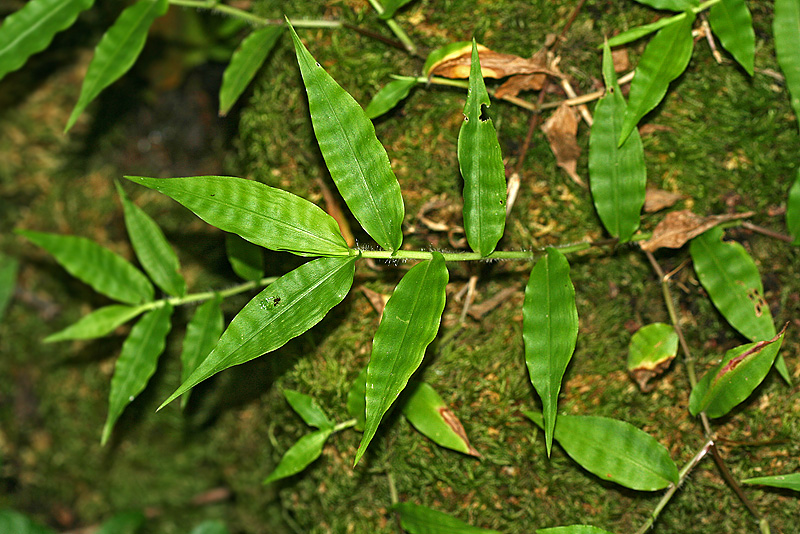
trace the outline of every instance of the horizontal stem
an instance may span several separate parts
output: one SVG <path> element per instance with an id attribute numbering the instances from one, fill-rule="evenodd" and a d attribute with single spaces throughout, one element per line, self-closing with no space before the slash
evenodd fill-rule
<path id="1" fill-rule="evenodd" d="M 353 418 L 343 422 L 336 424 L 333 429 L 333 433 L 349 428 L 354 427 L 357 423 L 357 419 Z"/>
<path id="2" fill-rule="evenodd" d="M 182 7 L 187 7 L 199 9 L 208 9 L 219 13 L 228 15 L 252 23 L 260 25 L 281 25 L 286 22 L 282 19 L 268 19 L 255 15 L 251 13 L 219 2 L 219 0 L 169 0 L 169 4 Z M 343 26 L 343 22 L 336 20 L 318 20 L 300 19 L 290 20 L 291 24 L 296 28 L 339 28 Z"/>
<path id="3" fill-rule="evenodd" d="M 278 277 L 266 277 L 259 280 L 249 281 L 224 290 L 216 291 L 210 291 L 186 295 L 182 297 L 171 297 L 157 300 L 146 304 L 142 306 L 143 311 L 150 310 L 162 307 L 167 303 L 173 306 L 177 306 L 211 299 L 218 295 L 224 299 L 228 297 L 260 287 L 264 287 L 276 281 Z"/>

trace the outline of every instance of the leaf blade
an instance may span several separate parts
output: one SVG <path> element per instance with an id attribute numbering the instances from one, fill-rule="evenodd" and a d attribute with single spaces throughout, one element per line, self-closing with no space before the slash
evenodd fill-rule
<path id="1" fill-rule="evenodd" d="M 463 217 L 467 240 L 473 251 L 485 256 L 493 251 L 503 234 L 505 222 L 506 188 L 505 172 L 497 134 L 490 118 L 483 118 L 485 111 L 491 104 L 481 72 L 477 45 L 473 39 L 468 95 L 464 109 L 465 118 L 459 131 L 457 151 L 460 171 L 464 181 L 463 195 L 464 199 Z"/>
<path id="2" fill-rule="evenodd" d="M 224 319 L 221 307 L 222 298 L 219 294 L 198 307 L 187 326 L 180 357 L 181 365 L 181 382 L 185 382 L 194 371 L 213 349 L 219 340 L 224 328 Z M 181 399 L 182 409 L 186 406 L 189 396 L 188 392 Z"/>
<path id="3" fill-rule="evenodd" d="M 675 12 L 685 11 L 693 7 L 698 5 L 698 2 L 694 0 L 636 0 L 638 3 L 646 5 L 655 9 L 664 10 L 677 11 Z"/>
<path id="4" fill-rule="evenodd" d="M 786 224 L 790 234 L 794 237 L 793 245 L 800 245 L 800 169 L 798 169 L 797 176 L 789 192 L 787 201 L 786 220 Z"/>
<path id="5" fill-rule="evenodd" d="M 797 119 L 800 125 L 800 55 L 796 54 L 800 46 L 800 6 L 796 0 L 776 0 L 774 5 L 773 31 L 775 42 L 775 51 L 778 63 L 785 77 L 791 103 Z"/>
<path id="6" fill-rule="evenodd" d="M 357 102 L 316 62 L 290 25 L 298 61 L 308 97 L 313 127 L 324 159 L 331 175 L 340 193 L 353 214 L 367 233 L 385 250 L 399 250 L 403 237 L 401 227 L 404 215 L 403 201 L 398 182 L 392 170 L 386 150 L 377 139 L 373 125 Z"/>
<path id="7" fill-rule="evenodd" d="M 445 513 L 422 506 L 406 502 L 393 505 L 392 509 L 398 513 L 402 528 L 411 534 L 499 534 L 498 531 L 475 527 Z"/>
<path id="8" fill-rule="evenodd" d="M 283 392 L 285 398 L 292 408 L 304 421 L 307 425 L 319 428 L 333 426 L 333 424 L 328 418 L 323 410 L 311 396 L 289 389 L 284 389 Z"/>
<path id="9" fill-rule="evenodd" d="M 416 78 L 410 77 L 403 77 L 390 82 L 379 90 L 374 96 L 365 109 L 365 113 L 368 118 L 372 120 L 384 114 L 394 108 L 397 104 L 408 96 L 411 90 L 417 83 Z"/>
<path id="10" fill-rule="evenodd" d="M 752 78 L 754 74 L 755 36 L 751 14 L 747 6 L 743 0 L 721 0 L 721 2 L 711 7 L 708 19 L 713 32 L 717 35 L 722 45 Z"/>
<path id="11" fill-rule="evenodd" d="M 800 491 L 800 473 L 791 473 L 791 474 L 760 477 L 751 478 L 742 480 L 742 483 L 749 484 L 755 484 Z"/>
<path id="12" fill-rule="evenodd" d="M 434 251 L 432 260 L 423 261 L 407 272 L 398 284 L 385 307 L 383 317 L 375 335 L 371 357 L 367 368 L 365 429 L 355 460 L 356 465 L 374 436 L 383 417 L 406 386 L 409 379 L 420 365 L 427 347 L 437 334 L 445 302 L 445 290 L 449 275 L 442 255 Z"/>
<path id="13" fill-rule="evenodd" d="M 145 306 L 109 305 L 93 311 L 71 325 L 45 338 L 43 342 L 48 343 L 67 340 L 92 339 L 105 336 L 121 325 L 137 316 L 145 310 Z"/>
<path id="14" fill-rule="evenodd" d="M 283 456 L 278 465 L 268 476 L 262 483 L 267 484 L 291 476 L 300 472 L 317 459 L 321 455 L 324 444 L 333 431 L 332 427 L 327 427 L 307 434 L 299 439 Z"/>
<path id="15" fill-rule="evenodd" d="M 258 280 L 264 276 L 264 262 L 263 249 L 239 236 L 238 234 L 226 233 L 226 254 L 229 262 L 234 272 L 240 277 L 246 280 Z"/>

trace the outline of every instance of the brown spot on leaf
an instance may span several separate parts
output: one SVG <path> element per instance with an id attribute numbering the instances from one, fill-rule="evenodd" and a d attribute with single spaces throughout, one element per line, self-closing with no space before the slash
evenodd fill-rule
<path id="1" fill-rule="evenodd" d="M 455 414 L 453 414 L 447 407 L 443 406 L 438 408 L 438 412 L 446 424 L 458 435 L 468 448 L 468 454 L 469 454 L 478 458 L 482 458 L 481 454 L 471 445 L 462 424 Z"/>
<path id="2" fill-rule="evenodd" d="M 715 215 L 700 217 L 687 209 L 668 213 L 655 229 L 651 238 L 641 243 L 641 248 L 646 251 L 652 252 L 660 248 L 679 248 L 691 239 L 720 224 L 728 221 L 753 216 L 753 212 L 729 215 Z"/>
<path id="3" fill-rule="evenodd" d="M 652 379 L 664 373 L 670 366 L 675 357 L 675 355 L 659 362 L 654 365 L 643 365 L 629 371 L 630 376 L 637 384 L 642 392 L 646 393 L 652 391 L 656 384 L 649 383 Z"/>

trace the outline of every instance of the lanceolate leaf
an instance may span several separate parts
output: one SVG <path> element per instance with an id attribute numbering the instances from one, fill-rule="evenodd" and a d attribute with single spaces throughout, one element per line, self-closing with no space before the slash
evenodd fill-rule
<path id="1" fill-rule="evenodd" d="M 331 176 L 344 200 L 365 231 L 385 250 L 397 250 L 402 242 L 402 223 L 404 215 L 404 207 L 399 184 L 392 170 L 387 153 L 376 137 L 373 125 L 357 102 L 316 62 L 290 26 L 300 68 L 306 88 L 313 127 L 323 156 Z"/>
<path id="2" fill-rule="evenodd" d="M 505 221 L 506 189 L 505 173 L 500 147 L 492 120 L 485 115 L 490 104 L 489 97 L 482 77 L 476 42 L 473 41 L 468 95 L 464 110 L 465 118 L 460 130 L 458 140 L 458 157 L 461 173 L 464 179 L 464 206 L 463 210 L 464 224 L 467 240 L 472 250 L 484 256 L 493 252 L 503 233 Z"/>
<path id="3" fill-rule="evenodd" d="M 768 374 L 782 343 L 784 331 L 769 340 L 748 344 L 729 350 L 720 364 L 711 369 L 697 384 L 691 393 L 689 405 L 690 414 L 696 415 L 704 410 L 711 419 L 723 416 L 749 396 Z"/>
<path id="4" fill-rule="evenodd" d="M 357 421 L 354 427 L 357 431 L 363 432 L 366 414 L 366 404 L 365 400 L 366 394 L 366 380 L 368 367 L 364 367 L 352 384 L 348 392 L 347 403 L 347 410 L 349 415 Z"/>
<path id="5" fill-rule="evenodd" d="M 717 36 L 724 47 L 745 70 L 753 77 L 754 71 L 755 37 L 750 11 L 743 0 L 721 0 L 721 2 L 712 6 L 709 12 L 709 22 L 713 31 Z"/>
<path id="6" fill-rule="evenodd" d="M 154 300 L 154 287 L 141 272 L 121 257 L 109 250 L 88 239 L 80 237 L 28 231 L 18 231 L 18 233 L 49 252 L 70 274 L 89 285 L 97 291 L 115 300 L 133 305 Z"/>
<path id="7" fill-rule="evenodd" d="M 634 490 L 653 491 L 665 488 L 671 483 L 678 484 L 678 470 L 666 449 L 650 435 L 623 421 L 601 417 L 560 415 L 555 428 L 555 438 L 566 452 L 580 465 L 604 480 L 609 480 Z M 542 414 L 525 411 L 525 415 L 532 419 L 538 426 L 543 427 Z"/>
<path id="8" fill-rule="evenodd" d="M 359 461 L 376 432 L 382 418 L 406 386 L 409 379 L 421 364 L 426 348 L 436 337 L 445 303 L 445 289 L 449 277 L 443 256 L 435 251 L 432 259 L 420 263 L 407 272 L 396 288 L 386 305 L 381 322 L 374 337 L 372 353 L 367 372 L 366 391 L 366 418 L 364 434 L 355 458 L 355 464 Z"/>
<path id="9" fill-rule="evenodd" d="M 155 283 L 166 293 L 173 296 L 183 296 L 186 292 L 186 283 L 180 272 L 180 264 L 177 256 L 167 241 L 163 233 L 155 221 L 140 208 L 129 200 L 121 186 L 117 183 L 117 190 L 123 205 L 126 227 L 134 250 L 143 268 Z"/>
<path id="10" fill-rule="evenodd" d="M 234 53 L 223 75 L 219 96 L 220 106 L 219 115 L 223 116 L 227 114 L 252 80 L 283 33 L 284 26 L 268 26 L 254 31 L 244 39 Z"/>
<path id="11" fill-rule="evenodd" d="M 412 1 L 413 0 L 384 0 L 383 5 L 385 11 L 380 16 L 380 18 L 385 19 L 391 18 L 399 8 Z"/>
<path id="12" fill-rule="evenodd" d="M 8 73 L 16 70 L 23 66 L 30 56 L 43 50 L 49 46 L 55 34 L 71 26 L 81 12 L 93 6 L 94 0 L 30 0 L 19 11 L 5 18 L 0 29 L 0 80 Z"/>
<path id="13" fill-rule="evenodd" d="M 45 338 L 44 343 L 68 340 L 81 339 L 91 339 L 104 336 L 113 331 L 119 326 L 137 316 L 145 310 L 145 306 L 110 305 L 100 308 L 85 316 L 75 323 L 60 331 Z"/>
<path id="14" fill-rule="evenodd" d="M 403 413 L 410 423 L 422 434 L 441 446 L 480 458 L 478 451 L 472 447 L 461 423 L 454 413 L 450 410 L 438 393 L 428 383 L 420 382 L 408 387 L 411 390 L 406 401 L 403 406 Z"/>
<path id="15" fill-rule="evenodd" d="M 366 116 L 370 119 L 374 119 L 382 115 L 392 109 L 401 101 L 407 97 L 410 91 L 417 83 L 416 78 L 410 77 L 405 77 L 392 81 L 378 91 L 365 109 Z"/>
<path id="16" fill-rule="evenodd" d="M 661 102 L 667 91 L 669 84 L 684 71 L 691 57 L 693 47 L 692 28 L 695 16 L 688 12 L 685 18 L 660 30 L 647 46 L 639 61 L 631 85 L 627 111 L 618 143 L 619 147 L 623 144 L 641 119 Z"/>
<path id="17" fill-rule="evenodd" d="M 2 509 L 0 512 L 0 532 L 19 534 L 55 534 L 55 531 L 51 530 L 32 521 L 32 520 L 20 513 L 12 510 Z"/>
<path id="18" fill-rule="evenodd" d="M 698 5 L 697 0 L 635 0 L 638 2 L 656 9 L 675 11 L 686 11 Z"/>
<path id="19" fill-rule="evenodd" d="M 120 513 L 108 520 L 104 522 L 96 532 L 96 534 L 134 534 L 139 533 L 145 522 L 145 516 L 143 512 L 139 511 L 129 511 Z"/>
<path id="20" fill-rule="evenodd" d="M 315 325 L 336 305 L 341 302 L 349 291 L 353 280 L 355 258 L 322 258 L 308 262 L 278 279 L 251 300 L 231 322 L 215 348 L 200 365 L 162 405 L 159 409 L 201 382 L 227 368 L 244 363 L 279 348 Z"/>
<path id="21" fill-rule="evenodd" d="M 798 121 L 800 124 L 800 56 L 797 51 L 800 50 L 800 3 L 796 0 L 775 0 L 774 11 L 773 29 L 775 41 L 775 50 L 778 62 L 786 80 L 786 84 L 791 98 L 791 103 Z"/>
<path id="22" fill-rule="evenodd" d="M 578 330 L 578 320 L 574 288 L 569 277 L 569 265 L 564 255 L 555 249 L 550 248 L 534 267 L 526 288 L 523 310 L 523 333 L 526 361 L 531 381 L 542 401 L 547 454 L 550 455 L 557 412 L 557 403 L 563 375 L 575 349 Z"/>
<path id="23" fill-rule="evenodd" d="M 226 251 L 229 262 L 233 270 L 237 275 L 246 280 L 257 280 L 264 276 L 264 257 L 262 248 L 242 238 L 236 234 L 226 233 Z"/>
<path id="24" fill-rule="evenodd" d="M 116 363 L 109 396 L 109 411 L 102 435 L 101 444 L 106 443 L 116 422 L 128 404 L 142 392 L 156 369 L 158 359 L 165 347 L 166 337 L 171 327 L 172 306 L 167 304 L 149 312 L 137 322 L 124 343 L 119 357 Z"/>
<path id="25" fill-rule="evenodd" d="M 275 251 L 288 251 L 300 255 L 348 256 L 351 252 L 340 232 L 336 221 L 316 205 L 291 193 L 250 180 L 232 177 L 210 176 L 162 179 L 139 177 L 125 177 L 130 180 L 165 194 L 182 204 L 210 224 L 225 231 L 235 233 L 255 244 Z"/>
<path id="26" fill-rule="evenodd" d="M 406 502 L 397 504 L 392 507 L 399 515 L 401 527 L 410 534 L 499 534 L 498 531 L 475 527 L 447 514 L 422 506 Z"/>
<path id="27" fill-rule="evenodd" d="M 636 40 L 669 25 L 677 23 L 686 17 L 686 13 L 682 13 L 671 17 L 664 17 L 653 23 L 648 24 L 632 28 L 608 39 L 608 45 L 613 48 Z"/>
<path id="28" fill-rule="evenodd" d="M 311 396 L 293 390 L 285 389 L 283 393 L 287 401 L 295 412 L 299 414 L 308 425 L 318 428 L 333 426 L 333 424 L 327 417 L 322 409 Z"/>
<path id="29" fill-rule="evenodd" d="M 1 321 L 6 309 L 14 293 L 16 285 L 17 275 L 19 264 L 18 260 L 0 253 L 0 319 Z"/>
<path id="30" fill-rule="evenodd" d="M 144 47 L 148 31 L 154 20 L 166 12 L 169 4 L 167 0 L 139 0 L 137 3 L 125 9 L 109 30 L 105 33 L 95 50 L 94 56 L 84 79 L 79 99 L 68 120 L 65 132 L 69 130 L 86 107 L 107 87 L 127 72 L 133 65 Z"/>
<path id="31" fill-rule="evenodd" d="M 750 484 L 755 484 L 788 489 L 796 491 L 800 491 L 800 473 L 791 473 L 793 474 L 759 477 L 742 480 L 743 483 Z"/>
<path id="32" fill-rule="evenodd" d="M 800 169 L 799 169 L 794 183 L 790 189 L 787 202 L 786 218 L 786 222 L 789 232 L 794 238 L 793 245 L 800 245 Z"/>
<path id="33" fill-rule="evenodd" d="M 185 382 L 213 349 L 219 340 L 224 328 L 224 319 L 220 304 L 223 299 L 218 295 L 212 299 L 202 304 L 195 312 L 187 327 L 181 354 L 182 371 L 181 376 L 181 382 Z M 188 393 L 181 398 L 181 406 L 185 407 L 189 397 Z"/>
<path id="34" fill-rule="evenodd" d="M 590 186 L 595 207 L 600 218 L 610 235 L 618 238 L 622 243 L 627 242 L 639 226 L 641 209 L 644 204 L 646 192 L 646 170 L 642 143 L 638 132 L 635 128 L 620 147 L 617 142 L 620 136 L 627 107 L 616 79 L 610 49 L 606 43 L 603 55 L 603 71 L 606 87 L 606 94 L 599 100 L 594 113 L 594 120 L 591 130 L 589 153 Z"/>
<path id="35" fill-rule="evenodd" d="M 291 476 L 300 472 L 303 470 L 320 456 L 325 442 L 334 429 L 330 426 L 310 433 L 299 439 L 284 455 L 275 470 L 264 480 L 264 484 L 268 484 L 277 480 Z"/>
<path id="36" fill-rule="evenodd" d="M 571 525 L 569 526 L 564 526 L 541 529 L 536 529 L 536 534 L 612 534 L 612 533 L 594 526 L 584 525 Z"/>

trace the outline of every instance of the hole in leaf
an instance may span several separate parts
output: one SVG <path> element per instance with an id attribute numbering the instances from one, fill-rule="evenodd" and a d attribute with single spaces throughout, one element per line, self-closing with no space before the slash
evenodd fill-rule
<path id="1" fill-rule="evenodd" d="M 488 111 L 488 106 L 485 104 L 481 104 L 481 112 L 479 118 L 481 122 L 485 122 L 491 119 L 491 118 Z"/>

